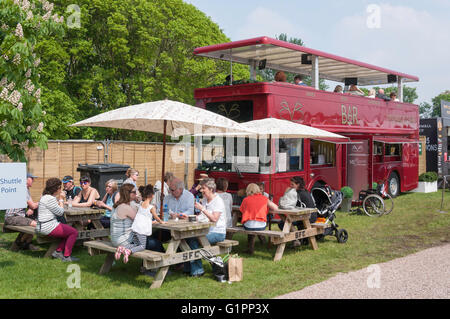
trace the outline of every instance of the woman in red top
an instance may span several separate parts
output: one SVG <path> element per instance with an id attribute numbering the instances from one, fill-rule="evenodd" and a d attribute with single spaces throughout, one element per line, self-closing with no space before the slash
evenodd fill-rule
<path id="1" fill-rule="evenodd" d="M 247 186 L 246 191 L 247 197 L 243 201 L 240 207 L 240 211 L 242 212 L 242 218 L 241 222 L 246 230 L 255 231 L 261 230 L 265 230 L 267 221 L 267 216 L 269 209 L 273 210 L 277 210 L 278 206 L 268 199 L 268 198 L 261 194 L 259 186 L 256 184 L 252 183 Z"/>

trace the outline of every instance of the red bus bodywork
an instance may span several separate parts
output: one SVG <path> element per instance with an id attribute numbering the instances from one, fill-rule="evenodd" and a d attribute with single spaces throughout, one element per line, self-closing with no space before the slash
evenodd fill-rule
<path id="1" fill-rule="evenodd" d="M 418 173 L 418 144 L 413 141 L 418 141 L 419 113 L 416 105 L 357 96 L 350 94 L 343 94 L 318 90 L 309 87 L 277 82 L 273 83 L 256 83 L 196 89 L 194 95 L 197 107 L 206 108 L 208 103 L 238 101 L 253 101 L 253 120 L 271 117 L 285 119 L 323 129 L 349 137 L 353 141 L 368 141 L 369 151 L 369 160 L 367 185 L 387 179 L 394 171 L 400 179 L 400 191 L 407 191 L 417 187 Z M 317 183 L 326 183 L 338 190 L 347 183 L 348 168 L 346 161 L 347 148 L 359 144 L 341 144 L 336 141 L 336 161 L 334 166 L 324 165 L 310 165 L 310 139 L 304 139 L 304 169 L 300 171 L 270 174 L 242 173 L 243 179 L 234 172 L 211 171 L 210 175 L 215 178 L 224 177 L 230 181 L 229 191 L 234 192 L 245 187 L 252 182 L 264 182 L 272 188 L 265 191 L 273 194 L 275 202 L 282 196 L 292 176 L 302 176 L 310 189 Z M 373 141 L 402 143 L 401 156 L 374 155 L 373 148 Z M 204 171 L 196 170 L 196 178 Z"/>
<path id="2" fill-rule="evenodd" d="M 284 82 L 257 82 L 195 89 L 194 94 L 196 106 L 208 109 L 209 105 L 222 103 L 220 113 L 232 119 L 238 108 L 246 106 L 239 105 L 242 101 L 252 106 L 251 115 L 246 121 L 271 117 L 288 120 L 322 129 L 348 137 L 351 143 L 335 142 L 335 159 L 332 164 L 312 165 L 310 149 L 311 139 L 303 139 L 303 170 L 280 172 L 272 174 L 227 172 L 223 171 L 212 171 L 208 173 L 212 178 L 224 177 L 229 180 L 229 192 L 235 192 L 244 188 L 251 182 L 265 182 L 267 192 L 273 195 L 276 203 L 289 185 L 290 178 L 294 176 L 303 176 L 309 190 L 318 184 L 328 184 L 335 189 L 348 185 L 353 187 L 355 200 L 359 191 L 371 187 L 372 182 L 379 182 L 397 176 L 401 193 L 416 188 L 418 183 L 418 165 L 419 111 L 417 105 L 358 96 L 350 94 L 330 92 Z M 225 60 L 232 58 L 233 61 L 246 64 L 257 57 L 267 60 L 268 67 L 289 72 L 306 73 L 308 65 L 299 64 L 300 53 L 315 55 L 323 66 L 320 72 L 321 78 L 342 82 L 349 73 L 366 75 L 358 77 L 358 83 L 365 85 L 388 83 L 385 75 L 394 75 L 406 81 L 418 81 L 417 77 L 296 45 L 266 37 L 250 39 L 194 49 L 196 55 Z M 195 178 L 204 171 L 196 169 Z M 236 102 L 237 106 L 229 107 L 231 102 Z M 348 67 L 347 71 L 341 67 Z"/>

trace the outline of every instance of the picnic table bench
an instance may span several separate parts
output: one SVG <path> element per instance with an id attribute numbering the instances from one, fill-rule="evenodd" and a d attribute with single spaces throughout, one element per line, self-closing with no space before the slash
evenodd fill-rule
<path id="1" fill-rule="evenodd" d="M 324 233 L 325 228 L 329 227 L 329 225 L 317 223 L 311 224 L 309 220 L 311 214 L 318 210 L 314 208 L 306 208 L 291 210 L 280 209 L 272 212 L 278 214 L 285 223 L 282 231 L 277 231 L 273 230 L 253 231 L 245 230 L 243 226 L 238 226 L 238 221 L 241 214 L 239 207 L 235 205 L 232 209 L 233 218 L 232 227 L 227 228 L 227 238 L 231 239 L 234 233 L 242 233 L 253 236 L 258 235 L 267 236 L 272 244 L 276 245 L 277 249 L 274 257 L 274 261 L 278 261 L 282 258 L 286 244 L 286 243 L 300 239 L 307 238 L 313 250 L 317 250 L 318 248 L 315 236 Z M 305 229 L 297 230 L 293 224 L 295 221 L 302 221 Z"/>
<path id="2" fill-rule="evenodd" d="M 81 241 L 89 239 L 93 239 L 97 238 L 104 239 L 108 238 L 110 231 L 109 229 L 104 229 L 103 225 L 100 222 L 100 218 L 104 213 L 105 209 L 95 209 L 88 207 L 70 207 L 64 206 L 64 214 L 67 224 L 75 228 L 78 232 L 77 241 Z M 3 232 L 7 233 L 18 232 L 18 235 L 11 247 L 11 251 L 18 251 L 20 247 L 16 244 L 24 234 L 36 235 L 36 240 L 38 244 L 42 244 L 51 243 L 44 256 L 46 258 L 50 258 L 52 254 L 58 247 L 60 239 L 36 233 L 36 228 L 32 226 L 20 226 L 0 224 L 2 226 Z M 89 230 L 85 229 L 85 224 L 89 219 L 95 227 Z"/>
<path id="3" fill-rule="evenodd" d="M 36 235 L 36 240 L 38 244 L 42 244 L 51 243 L 51 244 L 44 256 L 44 258 L 50 258 L 52 254 L 56 249 L 59 244 L 60 239 L 55 238 L 44 235 L 38 234 L 36 232 L 36 228 L 32 226 L 19 226 L 0 224 L 4 233 L 12 233 L 17 232 L 19 233 L 16 239 L 10 248 L 11 251 L 18 251 L 20 247 L 16 244 L 22 238 L 23 234 L 27 234 Z"/>
<path id="4" fill-rule="evenodd" d="M 158 269 L 155 279 L 150 287 L 152 289 L 161 287 L 167 273 L 169 266 L 183 263 L 202 258 L 201 251 L 204 250 L 215 256 L 217 255 L 229 253 L 232 247 L 238 245 L 238 241 L 232 240 L 225 240 L 214 245 L 210 244 L 206 237 L 209 229 L 215 223 L 207 222 L 208 223 L 199 222 L 177 221 L 169 220 L 168 224 L 156 224 L 152 227 L 169 230 L 172 236 L 165 253 L 158 252 L 147 250 L 131 254 L 130 257 L 143 260 L 143 266 L 147 269 Z M 116 249 L 111 242 L 105 241 L 96 241 L 83 242 L 88 249 L 88 253 L 92 256 L 100 254 L 106 254 L 105 260 L 99 271 L 100 274 L 104 274 L 110 271 L 113 262 Z M 200 244 L 204 248 L 196 249 L 191 249 L 185 240 L 188 238 L 197 238 Z M 176 252 L 179 247 L 182 252 Z"/>

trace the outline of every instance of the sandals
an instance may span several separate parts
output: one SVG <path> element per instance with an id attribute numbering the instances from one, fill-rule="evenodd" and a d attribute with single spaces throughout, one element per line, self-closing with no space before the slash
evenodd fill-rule
<path id="1" fill-rule="evenodd" d="M 132 252 L 131 250 L 126 248 L 122 246 L 118 246 L 115 253 L 115 259 L 118 261 L 123 253 L 123 262 L 126 263 L 128 262 L 128 258 L 131 254 Z"/>
<path id="2" fill-rule="evenodd" d="M 125 248 L 122 246 L 118 246 L 120 247 L 117 247 L 115 255 L 115 259 L 118 260 L 120 259 L 122 253 L 123 254 L 125 252 Z"/>
<path id="3" fill-rule="evenodd" d="M 128 262 L 128 258 L 131 253 L 132 253 L 131 250 L 128 249 L 124 249 L 123 256 L 123 262 L 126 263 Z"/>

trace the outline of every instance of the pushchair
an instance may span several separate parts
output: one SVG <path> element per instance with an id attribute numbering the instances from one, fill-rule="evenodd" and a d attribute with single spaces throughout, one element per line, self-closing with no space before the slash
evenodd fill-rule
<path id="1" fill-rule="evenodd" d="M 339 206 L 341 205 L 343 197 L 342 192 L 334 190 L 332 190 L 328 185 L 317 187 L 312 189 L 311 194 L 315 202 L 319 217 L 326 218 L 325 224 L 330 224 L 330 227 L 325 228 L 325 231 L 323 235 L 318 235 L 318 240 L 326 236 L 334 235 L 339 243 L 345 243 L 348 239 L 348 232 L 344 229 L 338 229 L 339 225 L 335 221 L 336 216 L 335 213 Z"/>

